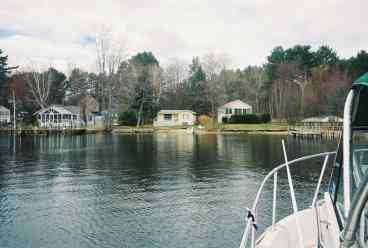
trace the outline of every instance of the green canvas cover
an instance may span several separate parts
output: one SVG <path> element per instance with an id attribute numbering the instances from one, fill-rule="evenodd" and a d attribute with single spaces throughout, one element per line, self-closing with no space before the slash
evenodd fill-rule
<path id="1" fill-rule="evenodd" d="M 368 116 L 367 112 L 368 108 L 368 87 L 365 87 L 361 85 L 358 86 L 360 86 L 359 88 L 356 84 L 357 90 L 353 106 L 352 127 L 368 127 Z M 366 85 L 368 86 L 368 82 Z"/>
<path id="2" fill-rule="evenodd" d="M 353 85 L 359 85 L 368 86 L 368 72 L 364 74 L 353 82 Z"/>
<path id="3" fill-rule="evenodd" d="M 355 88 L 356 92 L 353 107 L 352 126 L 355 127 L 368 127 L 368 116 L 367 112 L 368 108 L 368 72 L 367 72 L 353 82 L 353 88 Z"/>

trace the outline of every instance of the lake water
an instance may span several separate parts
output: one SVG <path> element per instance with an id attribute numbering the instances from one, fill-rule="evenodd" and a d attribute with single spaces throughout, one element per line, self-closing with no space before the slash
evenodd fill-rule
<path id="1" fill-rule="evenodd" d="M 286 138 L 289 159 L 318 152 L 335 150 L 335 142 L 302 141 L 275 135 L 243 135 L 237 134 L 215 135 L 170 134 L 161 133 L 152 135 L 105 135 L 25 137 L 14 139 L 10 136 L 0 136 L 0 248 L 33 247 L 96 247 L 151 247 L 238 247 L 245 224 L 246 207 L 250 207 L 263 177 L 276 165 L 282 163 L 281 139 Z M 299 207 L 305 207 L 311 203 L 305 199 L 311 197 L 319 174 L 316 168 L 320 161 L 316 161 L 308 167 L 299 167 L 292 170 Z M 279 217 L 285 216 L 290 211 L 291 205 L 287 189 L 286 176 L 280 177 L 280 204 L 278 210 Z M 262 200 L 264 204 L 259 213 L 263 217 L 259 222 L 262 230 L 269 221 L 273 182 L 269 182 Z"/>

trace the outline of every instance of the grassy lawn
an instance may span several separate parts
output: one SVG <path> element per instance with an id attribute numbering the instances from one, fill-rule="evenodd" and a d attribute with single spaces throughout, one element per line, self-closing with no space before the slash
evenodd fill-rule
<path id="1" fill-rule="evenodd" d="M 258 131 L 268 131 L 273 132 L 271 131 L 278 132 L 286 131 L 288 130 L 288 126 L 285 122 L 285 124 L 275 123 L 268 123 L 264 124 L 224 124 L 220 125 L 216 124 L 206 128 L 205 130 L 214 131 L 218 130 L 227 131 L 243 131 L 247 132 Z M 153 127 L 153 125 L 144 125 L 139 128 L 142 130 L 146 129 L 155 130 L 175 130 L 188 128 L 193 126 L 181 126 L 159 127 Z M 125 130 L 127 131 L 132 130 L 136 130 L 136 126 L 116 126 L 112 129 L 115 129 L 117 131 L 121 130 L 121 131 Z"/>
<path id="2" fill-rule="evenodd" d="M 243 131 L 286 131 L 289 129 L 288 128 L 287 124 L 280 124 L 266 123 L 264 124 L 227 124 L 223 125 L 223 130 L 231 130 L 238 131 L 236 130 Z"/>
<path id="3" fill-rule="evenodd" d="M 140 125 L 139 129 L 146 129 L 163 130 L 170 130 L 185 129 L 194 126 L 169 126 L 155 127 L 151 124 L 146 124 L 141 126 Z M 130 130 L 135 130 L 137 129 L 136 126 L 126 126 L 122 125 L 120 126 L 114 126 L 113 129 L 118 130 L 127 130 L 132 129 Z"/>
<path id="4" fill-rule="evenodd" d="M 136 126 L 130 126 L 121 125 L 117 126 L 114 126 L 113 129 L 136 129 Z M 153 125 L 151 124 L 146 124 L 148 125 L 143 125 L 139 127 L 141 128 L 153 128 Z"/>

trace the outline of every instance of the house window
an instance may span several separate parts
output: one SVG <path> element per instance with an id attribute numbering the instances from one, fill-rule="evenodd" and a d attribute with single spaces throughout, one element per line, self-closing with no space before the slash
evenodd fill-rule
<path id="1" fill-rule="evenodd" d="M 243 109 L 243 115 L 246 115 L 246 109 Z"/>
<path id="2" fill-rule="evenodd" d="M 230 108 L 226 108 L 226 114 L 232 114 L 232 109 Z"/>
<path id="3" fill-rule="evenodd" d="M 164 120 L 170 121 L 172 118 L 172 114 L 164 114 Z"/>

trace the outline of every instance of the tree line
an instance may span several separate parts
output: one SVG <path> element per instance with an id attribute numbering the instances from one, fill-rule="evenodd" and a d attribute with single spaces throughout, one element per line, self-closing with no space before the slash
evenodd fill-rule
<path id="1" fill-rule="evenodd" d="M 98 102 L 101 110 L 109 114 L 118 112 L 123 122 L 139 126 L 145 123 L 151 123 L 159 109 L 190 109 L 200 115 L 204 114 L 215 117 L 219 106 L 229 101 L 240 99 L 253 106 L 254 110 L 259 113 L 269 113 L 274 118 L 279 119 L 296 120 L 310 116 L 323 115 L 342 115 L 345 96 L 355 78 L 368 71 L 368 53 L 363 50 L 348 59 L 340 58 L 335 50 L 327 46 L 322 46 L 314 50 L 308 45 L 296 45 L 289 48 L 275 47 L 270 53 L 265 64 L 261 66 L 248 66 L 242 69 L 229 69 L 229 60 L 227 56 L 211 53 L 201 57 L 194 57 L 189 64 L 179 59 L 174 59 L 163 67 L 152 52 L 140 52 L 126 59 L 118 45 L 114 47 L 108 38 L 96 39 L 96 57 L 97 71 L 89 72 L 75 66 L 71 67 L 66 74 L 51 67 L 46 70 L 40 70 L 34 65 L 26 69 L 19 70 L 15 67 L 8 67 L 7 57 L 0 49 L 0 104 L 9 107 L 12 94 L 16 96 L 17 110 L 31 117 L 36 110 L 52 104 L 78 105 L 83 96 L 93 96 Z M 112 125 L 110 116 L 107 120 L 107 125 Z"/>

